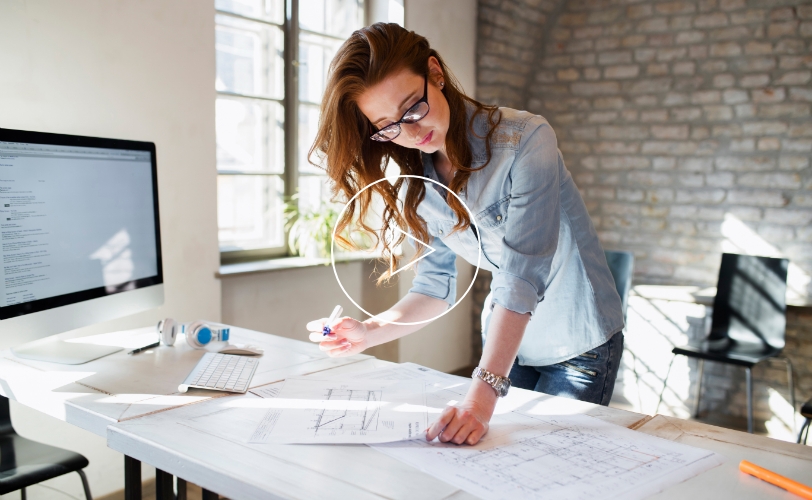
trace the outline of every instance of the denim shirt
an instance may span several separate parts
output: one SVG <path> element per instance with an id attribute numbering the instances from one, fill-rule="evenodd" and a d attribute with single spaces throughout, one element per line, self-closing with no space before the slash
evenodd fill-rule
<path id="1" fill-rule="evenodd" d="M 477 266 L 479 238 L 482 248 L 481 267 L 494 273 L 490 292 L 483 310 L 483 341 L 486 336 L 493 304 L 521 314 L 532 314 L 518 352 L 520 365 L 541 366 L 558 363 L 601 345 L 624 326 L 620 299 L 597 236 L 582 199 L 562 159 L 553 129 L 542 116 L 500 107 L 501 121 L 491 140 L 492 157 L 486 167 L 472 173 L 460 197 L 474 215 L 477 229 L 453 232 L 456 218 L 446 201 L 447 190 L 426 180 L 426 195 L 416 211 L 425 220 L 432 239 L 429 243 L 435 250 L 415 265 L 415 278 L 409 291 L 456 303 L 456 255 Z M 474 121 L 475 134 L 469 133 L 474 168 L 486 163 L 485 136 L 488 129 L 487 116 L 481 112 Z M 424 176 L 439 181 L 430 155 L 423 154 Z M 468 106 L 469 117 L 474 107 Z"/>

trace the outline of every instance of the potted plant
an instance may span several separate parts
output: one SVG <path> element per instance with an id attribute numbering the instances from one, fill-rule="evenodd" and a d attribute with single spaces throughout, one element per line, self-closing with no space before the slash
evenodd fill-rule
<path id="1" fill-rule="evenodd" d="M 340 209 L 337 205 L 330 203 L 322 203 L 318 209 L 301 209 L 298 202 L 298 195 L 294 195 L 285 205 L 284 213 L 286 229 L 288 233 L 288 244 L 291 254 L 311 258 L 329 258 L 332 244 L 332 232 L 338 219 Z M 362 232 L 356 231 L 347 228 L 344 232 L 359 249 L 369 249 L 372 245 L 371 238 Z M 335 248 L 340 252 L 342 248 Z"/>

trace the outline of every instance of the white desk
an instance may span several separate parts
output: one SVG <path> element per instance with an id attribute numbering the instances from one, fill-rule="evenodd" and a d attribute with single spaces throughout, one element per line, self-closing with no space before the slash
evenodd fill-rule
<path id="1" fill-rule="evenodd" d="M 0 352 L 0 394 L 25 405 L 104 437 L 108 425 L 193 403 L 229 395 L 215 391 L 191 390 L 183 395 L 176 389 L 206 352 L 190 348 L 182 335 L 173 347 L 162 346 L 134 355 L 126 355 L 128 349 L 81 365 L 63 365 L 17 358 L 8 350 Z M 257 344 L 265 350 L 251 384 L 255 387 L 282 380 L 288 377 L 302 375 L 370 359 L 366 354 L 343 358 L 331 358 L 319 350 L 317 345 L 239 328 L 232 328 L 232 338 L 235 343 Z M 147 344 L 157 338 L 153 327 L 81 338 L 82 342 L 131 347 Z"/>
<path id="2" fill-rule="evenodd" d="M 171 491 L 171 474 L 200 485 L 204 488 L 235 499 L 268 498 L 471 498 L 468 494 L 366 446 L 260 445 L 239 442 L 183 424 L 189 419 L 255 396 L 251 394 L 232 396 L 204 391 L 176 394 L 176 387 L 202 354 L 179 342 L 177 346 L 131 356 L 121 353 L 83 365 L 69 366 L 18 360 L 8 352 L 0 353 L 0 392 L 10 398 L 108 438 L 108 446 L 125 454 L 126 498 L 140 498 L 140 462 L 144 461 L 157 468 L 158 498 L 168 498 Z M 662 416 L 652 417 L 577 401 L 533 393 L 536 397 L 566 413 L 582 413 L 661 437 L 713 450 L 727 457 L 727 463 L 659 494 L 663 498 L 793 498 L 783 491 L 737 472 L 738 461 L 744 458 L 798 480 L 806 480 L 812 465 L 812 449 L 748 434 Z M 234 328 L 235 341 L 260 344 L 267 350 L 252 388 L 291 377 L 326 371 L 330 375 L 366 370 L 389 364 L 364 355 L 334 359 L 325 357 L 315 345 Z M 95 341 L 121 341 L 133 332 L 108 335 Z"/>
<path id="3" fill-rule="evenodd" d="M 233 499 L 302 498 L 346 498 L 351 499 L 374 498 L 419 498 L 424 499 L 473 498 L 464 492 L 364 445 L 282 445 L 252 444 L 229 439 L 212 430 L 208 432 L 184 424 L 190 419 L 240 405 L 239 399 L 257 398 L 251 394 L 222 398 L 113 425 L 108 428 L 108 446 L 166 472 Z M 619 425 L 630 426 L 644 419 L 645 415 L 532 392 L 536 397 L 560 408 L 562 413 L 585 413 Z M 370 369 L 392 364 L 384 361 L 371 359 L 365 361 L 332 369 L 318 374 L 331 376 Z M 471 379 L 460 378 L 466 383 Z"/>
<path id="4" fill-rule="evenodd" d="M 225 496 L 236 499 L 295 498 L 401 498 L 452 499 L 474 498 L 467 493 L 366 446 L 290 445 L 251 444 L 228 438 L 211 429 L 194 428 L 184 424 L 187 420 L 240 404 L 238 398 L 255 398 L 250 394 L 208 401 L 113 425 L 108 428 L 108 445 L 114 449 Z M 726 463 L 665 491 L 656 496 L 663 499 L 706 498 L 710 497 L 743 499 L 790 498 L 789 493 L 738 472 L 738 464 L 741 459 L 749 460 L 798 480 L 806 480 L 812 467 L 812 448 L 805 447 L 758 436 L 664 416 L 650 417 L 635 413 L 547 395 L 535 395 L 564 414 L 581 413 L 656 436 L 715 451 L 727 457 Z M 372 359 L 332 369 L 317 375 L 338 375 L 388 365 L 383 361 Z"/>
<path id="5" fill-rule="evenodd" d="M 798 497 L 778 488 L 739 471 L 738 467 L 741 460 L 747 460 L 797 481 L 809 484 L 812 477 L 812 447 L 804 446 L 682 419 L 659 415 L 633 426 L 636 430 L 681 443 L 714 451 L 726 457 L 725 463 L 685 482 L 678 484 L 655 496 L 662 499 L 711 498 L 721 499 L 728 498 L 739 500 L 762 499 L 798 499 Z"/>

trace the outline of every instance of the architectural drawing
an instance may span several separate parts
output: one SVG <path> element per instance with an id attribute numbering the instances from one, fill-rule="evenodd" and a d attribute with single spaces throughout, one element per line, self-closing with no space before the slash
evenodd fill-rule
<path id="1" fill-rule="evenodd" d="M 322 408 L 314 411 L 311 428 L 315 430 L 314 436 L 326 433 L 334 436 L 337 432 L 349 432 L 363 434 L 370 431 L 376 431 L 380 412 L 380 402 L 383 401 L 382 391 L 368 390 L 358 390 L 338 388 L 328 388 L 325 392 L 324 401 L 346 401 L 363 403 L 357 409 L 341 408 L 334 409 Z"/>
<path id="2" fill-rule="evenodd" d="M 370 443 L 392 442 L 423 436 L 427 425 L 428 415 L 425 405 L 425 383 L 416 381 L 322 380 L 310 378 L 292 379 L 286 380 L 277 394 L 263 400 L 268 412 L 256 424 L 248 443 Z"/>
<path id="3" fill-rule="evenodd" d="M 535 416 L 513 413 L 500 424 L 496 423 L 484 440 L 472 447 L 415 441 L 379 445 L 375 448 L 478 496 L 489 499 L 530 498 L 565 498 L 578 499 L 609 498 L 643 498 L 721 463 L 721 458 L 712 452 L 653 437 L 582 415 L 554 416 Z"/>

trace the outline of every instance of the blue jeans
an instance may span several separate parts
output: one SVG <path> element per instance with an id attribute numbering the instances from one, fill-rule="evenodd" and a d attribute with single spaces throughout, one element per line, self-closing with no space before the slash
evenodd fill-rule
<path id="1" fill-rule="evenodd" d="M 608 341 L 594 349 L 557 364 L 542 366 L 521 366 L 515 361 L 509 376 L 512 386 L 607 406 L 611 399 L 623 349 L 623 332 L 617 332 Z"/>

